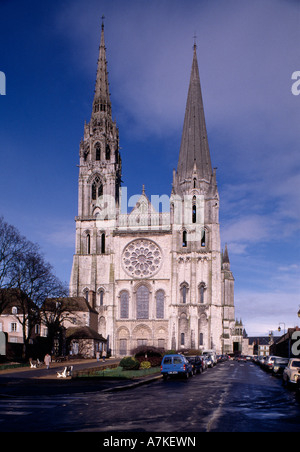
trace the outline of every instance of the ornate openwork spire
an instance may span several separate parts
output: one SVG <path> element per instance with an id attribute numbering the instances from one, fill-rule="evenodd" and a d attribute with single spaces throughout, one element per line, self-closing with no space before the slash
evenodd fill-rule
<path id="1" fill-rule="evenodd" d="M 109 89 L 108 75 L 107 68 L 106 51 L 104 33 L 104 15 L 102 18 L 101 39 L 99 51 L 99 55 L 95 88 L 95 92 L 93 106 L 93 110 L 92 117 L 102 112 L 106 112 L 111 117 L 111 105 Z"/>

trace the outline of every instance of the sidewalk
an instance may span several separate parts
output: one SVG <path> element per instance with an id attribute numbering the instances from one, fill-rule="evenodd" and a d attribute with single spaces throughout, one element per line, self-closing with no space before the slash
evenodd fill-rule
<path id="1" fill-rule="evenodd" d="M 150 384 L 159 380 L 163 377 L 157 373 L 149 376 L 141 377 L 136 380 L 130 380 L 102 378 L 57 378 L 57 371 L 62 371 L 66 364 L 72 364 L 75 368 L 75 372 L 93 368 L 102 369 L 110 365 L 118 364 L 120 360 L 114 359 L 108 359 L 105 363 L 94 360 L 77 360 L 72 362 L 62 363 L 53 363 L 52 367 L 48 370 L 44 367 L 36 369 L 25 368 L 6 370 L 0 372 L 0 399 L 4 397 L 33 396 L 55 394 L 73 394 L 91 392 L 109 393 L 133 389 L 143 385 Z"/>
<path id="2" fill-rule="evenodd" d="M 44 364 L 36 368 L 26 367 L 14 368 L 10 369 L 0 370 L 0 377 L 7 377 L 27 379 L 48 379 L 57 378 L 57 371 L 63 370 L 67 366 L 73 366 L 75 372 L 85 369 L 94 368 L 103 368 L 112 365 L 118 364 L 121 361 L 118 359 L 111 358 L 106 360 L 106 362 L 100 361 L 95 360 L 97 359 L 85 359 L 71 360 L 63 362 L 56 363 L 56 362 L 51 363 L 48 370 Z"/>

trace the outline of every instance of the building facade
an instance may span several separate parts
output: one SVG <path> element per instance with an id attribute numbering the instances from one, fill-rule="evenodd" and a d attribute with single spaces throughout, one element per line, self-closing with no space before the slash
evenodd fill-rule
<path id="1" fill-rule="evenodd" d="M 173 186 L 164 212 L 157 212 L 144 189 L 134 209 L 128 214 L 121 213 L 121 186 L 122 164 L 119 148 L 119 134 L 116 122 L 112 118 L 112 109 L 109 90 L 104 31 L 102 24 L 101 39 L 94 98 L 90 122 L 84 125 L 84 137 L 80 144 L 79 187 L 79 202 L 76 220 L 76 246 L 70 283 L 70 296 L 84 296 L 98 313 L 98 332 L 108 340 L 108 346 L 116 356 L 127 355 L 135 347 L 145 344 L 167 349 L 214 349 L 219 353 L 233 353 L 233 335 L 235 331 L 234 280 L 230 266 L 227 245 L 223 254 L 221 246 L 219 218 L 219 196 L 216 178 L 216 170 L 212 168 L 206 128 L 197 57 L 197 50 L 195 46 L 177 171 L 173 171 Z"/>

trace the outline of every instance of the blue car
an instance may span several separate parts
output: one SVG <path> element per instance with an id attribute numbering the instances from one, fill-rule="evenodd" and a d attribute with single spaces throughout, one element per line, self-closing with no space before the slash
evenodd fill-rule
<path id="1" fill-rule="evenodd" d="M 168 377 L 177 376 L 182 376 L 187 379 L 191 376 L 193 376 L 193 369 L 191 364 L 184 356 L 176 354 L 177 355 L 165 355 L 162 361 L 161 368 L 161 373 L 166 381 Z"/>

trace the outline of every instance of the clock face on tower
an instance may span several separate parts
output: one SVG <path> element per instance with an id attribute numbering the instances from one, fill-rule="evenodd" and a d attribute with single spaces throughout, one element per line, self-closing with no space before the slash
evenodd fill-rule
<path id="1" fill-rule="evenodd" d="M 149 278 L 151 277 L 159 271 L 161 267 L 163 259 L 161 250 L 159 246 L 154 242 L 150 240 L 146 239 L 138 239 L 129 243 L 125 248 L 123 252 L 122 259 L 123 268 L 129 276 L 142 279 Z"/>

